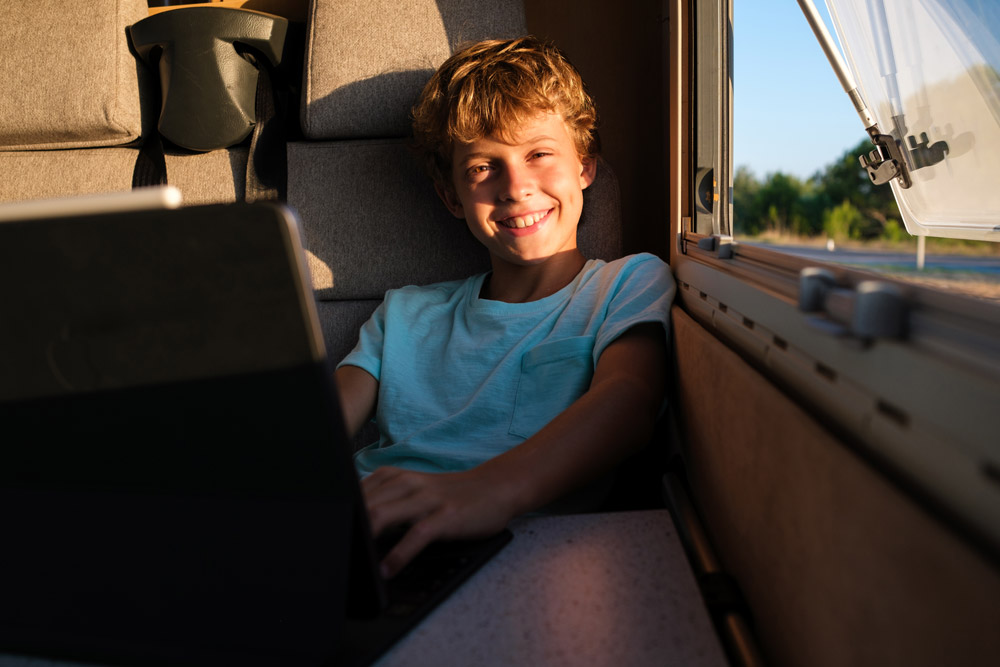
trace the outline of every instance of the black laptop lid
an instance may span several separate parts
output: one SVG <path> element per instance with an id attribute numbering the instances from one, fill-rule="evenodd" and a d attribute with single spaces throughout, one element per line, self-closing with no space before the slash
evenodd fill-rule
<path id="1" fill-rule="evenodd" d="M 314 663 L 335 647 L 346 601 L 351 550 L 369 547 L 351 533 L 366 530 L 357 484 L 318 325 L 294 215 L 280 205 L 228 205 L 0 223 L 0 429 L 0 517 L 5 543 L 0 579 L 0 650 L 149 663 Z M 379 584 L 373 578 L 360 588 L 369 599 Z"/>

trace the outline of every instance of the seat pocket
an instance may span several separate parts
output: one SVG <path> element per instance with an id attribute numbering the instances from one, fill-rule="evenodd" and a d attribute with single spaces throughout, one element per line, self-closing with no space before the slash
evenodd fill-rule
<path id="1" fill-rule="evenodd" d="M 592 336 L 581 336 L 543 343 L 527 352 L 522 359 L 521 368 L 509 434 L 525 438 L 530 437 L 568 407 L 589 388 L 593 375 L 593 350 L 596 339 Z"/>

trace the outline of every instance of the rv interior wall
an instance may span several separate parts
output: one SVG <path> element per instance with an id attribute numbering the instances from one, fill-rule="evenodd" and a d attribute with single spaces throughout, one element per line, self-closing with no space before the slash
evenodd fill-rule
<path id="1" fill-rule="evenodd" d="M 759 641 L 774 665 L 975 665 L 1000 652 L 1000 635 L 995 630 L 1000 578 L 990 564 L 877 471 L 681 309 L 675 307 L 674 318 L 680 397 L 683 405 L 688 472 L 703 515 L 728 570 L 737 578 L 752 609 Z M 715 415 L 717 405 L 727 406 L 725 420 Z"/>
<path id="2" fill-rule="evenodd" d="M 673 312 L 676 375 L 674 404 L 681 419 L 682 447 L 694 498 L 724 567 L 736 578 L 746 597 L 758 639 L 769 665 L 995 665 L 1000 639 L 995 627 L 1000 608 L 1000 571 L 997 560 L 945 514 L 936 510 L 871 459 L 830 420 L 821 421 L 794 392 L 787 391 L 760 363 L 751 364 L 725 334 L 722 322 L 700 305 L 718 297 L 684 281 L 693 271 L 720 271 L 715 251 L 700 256 L 691 243 L 686 254 L 671 245 L 671 264 L 678 278 L 678 299 Z M 693 216 L 691 140 L 697 91 L 692 82 L 695 56 L 685 43 L 702 33 L 692 29 L 695 0 L 671 0 L 668 25 L 669 128 L 670 222 L 675 226 Z M 742 292 L 763 300 L 778 298 L 756 285 L 741 283 Z M 759 264 L 756 275 L 770 279 L 769 266 Z M 750 307 L 747 302 L 730 303 L 730 311 Z M 735 0 L 715 0 L 723 10 Z M 892 368 L 900 382 L 907 376 Z"/>
<path id="3" fill-rule="evenodd" d="M 554 0 L 545 2 L 525 2 L 527 30 L 560 45 L 581 73 L 598 105 L 602 153 L 616 173 L 620 189 L 625 253 L 652 252 L 666 258 L 668 253 L 666 178 L 666 155 L 664 150 L 665 104 L 662 1 L 656 0 L 613 4 L 600 0 Z"/>

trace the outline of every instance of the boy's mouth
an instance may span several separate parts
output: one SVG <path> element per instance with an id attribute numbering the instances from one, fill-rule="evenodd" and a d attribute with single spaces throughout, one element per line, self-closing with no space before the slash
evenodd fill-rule
<path id="1" fill-rule="evenodd" d="M 551 209 L 544 211 L 531 213 L 520 216 L 513 216 L 497 221 L 497 225 L 511 229 L 521 229 L 533 226 L 547 216 Z"/>

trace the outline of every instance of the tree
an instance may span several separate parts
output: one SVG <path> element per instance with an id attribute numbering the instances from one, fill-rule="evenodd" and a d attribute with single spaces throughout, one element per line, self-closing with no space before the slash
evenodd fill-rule
<path id="1" fill-rule="evenodd" d="M 761 185 L 751 170 L 745 166 L 740 166 L 736 171 L 734 178 L 733 199 L 734 233 L 738 235 L 758 235 L 762 230 L 762 213 L 759 207 L 757 199 Z"/>
<path id="2" fill-rule="evenodd" d="M 891 188 L 887 185 L 877 186 L 872 184 L 866 172 L 859 163 L 858 156 L 870 152 L 874 147 L 866 138 L 804 182 L 795 177 L 779 172 L 768 174 L 761 183 L 747 166 L 738 167 L 734 176 L 733 191 L 734 227 L 737 234 L 755 235 L 768 230 L 807 236 L 818 235 L 836 228 L 838 234 L 847 234 L 839 238 L 867 239 L 893 235 L 900 216 Z"/>
<path id="3" fill-rule="evenodd" d="M 764 218 L 767 227 L 782 233 L 795 233 L 799 231 L 803 210 L 801 201 L 803 193 L 802 183 L 796 178 L 780 172 L 776 172 L 768 175 L 758 191 L 755 201 L 760 211 L 766 212 Z"/>
<path id="4" fill-rule="evenodd" d="M 831 209 L 847 201 L 863 216 L 864 222 L 856 225 L 858 238 L 865 239 L 881 236 L 888 221 L 892 219 L 899 220 L 900 216 L 890 185 L 874 185 L 859 162 L 858 157 L 874 149 L 868 138 L 862 140 L 854 147 L 844 152 L 838 160 L 830 164 L 815 178 L 818 195 L 823 198 L 822 208 Z"/>
<path id="5" fill-rule="evenodd" d="M 865 225 L 865 218 L 849 200 L 845 199 L 842 204 L 826 212 L 824 216 L 824 230 L 829 238 L 839 241 L 850 239 L 857 239 L 861 237 L 861 232 Z"/>

